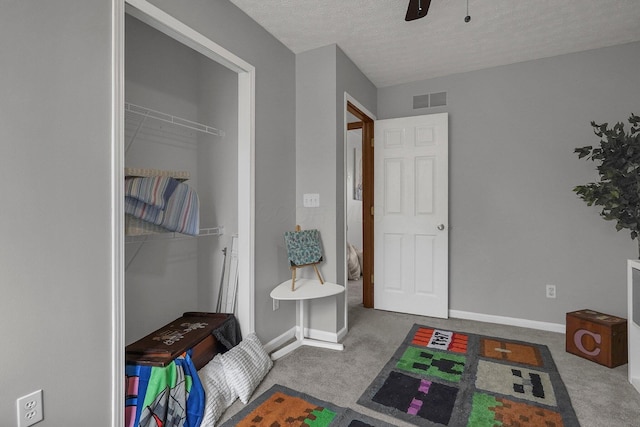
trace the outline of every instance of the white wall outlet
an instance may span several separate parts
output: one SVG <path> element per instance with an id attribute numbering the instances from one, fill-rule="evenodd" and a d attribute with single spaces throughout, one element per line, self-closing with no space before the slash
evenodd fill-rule
<path id="1" fill-rule="evenodd" d="M 43 420 L 43 407 L 42 390 L 38 390 L 30 394 L 17 399 L 17 405 L 18 427 L 29 427 Z"/>
<path id="2" fill-rule="evenodd" d="M 556 298 L 556 286 L 551 284 L 547 284 L 546 287 L 546 297 L 549 298 Z"/>
<path id="3" fill-rule="evenodd" d="M 275 311 L 279 309 L 279 300 L 275 299 L 273 299 L 273 311 Z"/>

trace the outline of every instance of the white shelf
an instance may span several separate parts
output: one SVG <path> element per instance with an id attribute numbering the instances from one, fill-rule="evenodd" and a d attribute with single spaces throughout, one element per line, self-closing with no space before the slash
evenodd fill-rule
<path id="1" fill-rule="evenodd" d="M 152 168 L 141 168 L 125 167 L 124 173 L 125 177 L 170 177 L 175 179 L 179 181 L 186 181 L 190 179 L 190 172 L 188 171 L 168 170 Z"/>
<path id="2" fill-rule="evenodd" d="M 339 294 L 345 291 L 344 287 L 340 285 L 328 282 L 321 284 L 319 280 L 314 279 L 298 278 L 295 282 L 295 289 L 291 290 L 291 280 L 287 280 L 279 285 L 270 292 L 270 297 L 277 300 L 302 300 L 322 298 Z"/>
<path id="3" fill-rule="evenodd" d="M 145 118 L 151 118 L 169 123 L 201 132 L 221 137 L 225 135 L 223 131 L 211 126 L 199 123 L 148 108 L 129 103 L 125 103 L 125 112 L 129 112 L 143 116 Z"/>
<path id="4" fill-rule="evenodd" d="M 199 234 L 195 236 L 188 235 L 175 232 L 157 233 L 153 233 L 130 236 L 125 236 L 125 243 L 140 243 L 158 241 L 191 239 L 199 237 L 216 236 L 224 234 L 224 226 L 218 226 L 220 227 L 204 228 L 199 230 Z"/>

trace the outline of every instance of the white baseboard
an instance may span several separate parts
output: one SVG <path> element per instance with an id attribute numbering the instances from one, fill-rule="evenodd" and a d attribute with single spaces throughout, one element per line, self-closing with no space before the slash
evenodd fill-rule
<path id="1" fill-rule="evenodd" d="M 348 328 L 344 327 L 337 333 L 305 328 L 305 337 L 326 342 L 338 343 L 346 336 Z M 298 330 L 297 326 L 293 327 L 274 339 L 263 345 L 263 347 L 268 354 L 280 348 L 291 340 L 295 338 Z"/>
<path id="2" fill-rule="evenodd" d="M 566 328 L 565 324 L 561 324 L 524 319 L 478 313 L 456 310 L 449 310 L 449 316 L 454 318 L 492 323 L 522 327 L 566 334 Z"/>
<path id="3" fill-rule="evenodd" d="M 344 338 L 346 335 L 348 331 L 348 328 L 345 326 L 338 332 L 337 337 L 337 342 L 341 342 Z"/>
<path id="4" fill-rule="evenodd" d="M 263 345 L 264 348 L 267 353 L 271 353 L 277 349 L 281 347 L 296 336 L 297 327 L 295 326 L 293 327 L 274 339 Z"/>
<path id="5" fill-rule="evenodd" d="M 517 318 L 484 314 L 457 310 L 449 310 L 449 316 L 454 318 L 506 325 L 522 327 L 553 332 L 565 334 L 566 328 L 564 324 L 560 324 Z M 305 337 L 328 342 L 339 343 L 346 335 L 348 331 L 346 326 L 336 333 L 306 328 L 305 329 Z M 298 327 L 294 326 L 279 336 L 264 344 L 264 348 L 267 353 L 271 353 L 281 347 L 296 336 Z"/>
<path id="6" fill-rule="evenodd" d="M 329 342 L 338 343 L 339 342 L 338 337 L 338 333 L 329 332 L 325 331 L 312 329 L 308 328 L 305 328 L 305 337 L 317 340 Z"/>

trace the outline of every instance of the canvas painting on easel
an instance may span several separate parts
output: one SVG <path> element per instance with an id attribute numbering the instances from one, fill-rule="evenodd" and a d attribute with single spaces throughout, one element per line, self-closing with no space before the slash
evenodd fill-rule
<path id="1" fill-rule="evenodd" d="M 313 266 L 321 283 L 325 283 L 324 282 L 317 268 L 317 264 L 323 261 L 323 254 L 319 231 L 315 229 L 305 230 L 300 230 L 299 225 L 295 231 L 285 232 L 284 237 L 287 253 L 289 263 L 292 270 L 292 290 L 295 290 L 295 285 L 296 269 L 302 267 L 309 266 Z"/>

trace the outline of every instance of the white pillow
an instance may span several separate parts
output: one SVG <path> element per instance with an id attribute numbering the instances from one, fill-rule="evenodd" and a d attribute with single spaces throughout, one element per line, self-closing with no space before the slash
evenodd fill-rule
<path id="1" fill-rule="evenodd" d="M 226 378 L 228 384 L 244 404 L 248 403 L 250 397 L 255 389 L 272 367 L 273 363 L 255 333 L 250 333 L 237 345 L 225 353 L 221 355 L 221 360 Z"/>
<path id="2" fill-rule="evenodd" d="M 208 363 L 198 371 L 199 376 L 205 392 L 205 408 L 201 426 L 214 426 L 216 422 L 230 405 L 235 401 L 238 396 L 230 387 L 226 380 L 226 378 L 221 360 L 221 355 L 218 354 Z"/>

